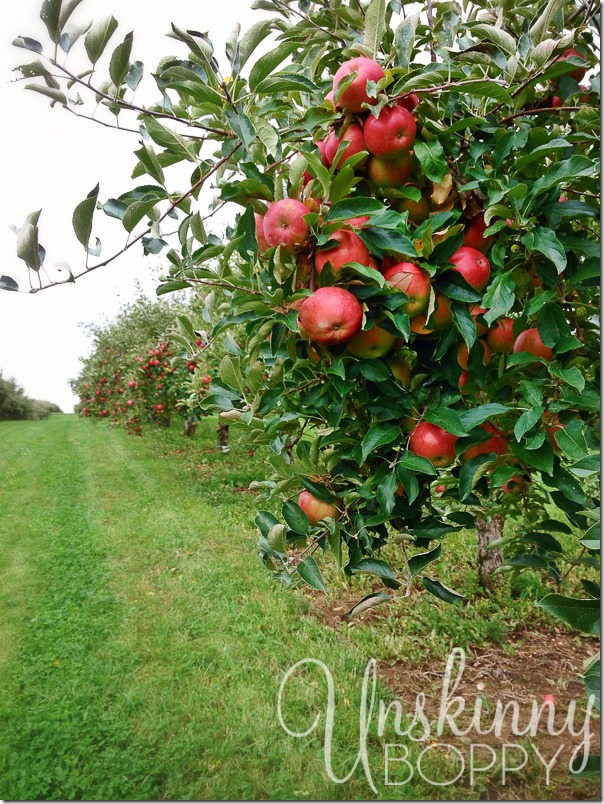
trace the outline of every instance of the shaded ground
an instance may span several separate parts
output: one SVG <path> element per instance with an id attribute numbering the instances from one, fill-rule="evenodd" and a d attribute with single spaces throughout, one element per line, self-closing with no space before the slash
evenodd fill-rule
<path id="1" fill-rule="evenodd" d="M 392 696 L 382 696 L 386 706 L 400 700 L 404 714 L 424 713 L 429 724 L 425 731 L 419 719 L 414 734 L 418 741 L 439 750 L 454 776 L 454 768 L 473 764 L 479 777 L 478 768 L 494 763 L 484 780 L 488 780 L 481 798 L 491 800 L 529 800 L 534 797 L 536 776 L 543 782 L 543 796 L 538 800 L 598 800 L 597 781 L 568 779 L 568 764 L 574 751 L 582 752 L 581 745 L 589 729 L 590 753 L 600 754 L 600 724 L 597 710 L 587 713 L 584 686 L 580 678 L 584 661 L 599 650 L 598 641 L 564 627 L 542 625 L 539 630 L 518 629 L 510 633 L 503 644 L 472 646 L 452 663 L 446 680 L 447 655 L 420 663 L 377 661 L 377 678 Z M 310 592 L 314 603 L 310 614 L 331 629 L 345 631 L 373 627 L 385 616 L 380 609 L 371 609 L 353 620 L 345 616 L 358 600 L 358 594 L 343 595 L 336 601 Z M 503 768 L 522 764 L 525 750 L 527 760 L 524 769 L 502 776 Z M 547 695 L 554 696 L 553 708 L 543 701 Z M 545 766 L 551 763 L 548 780 Z M 439 716 L 443 722 L 439 733 Z"/>

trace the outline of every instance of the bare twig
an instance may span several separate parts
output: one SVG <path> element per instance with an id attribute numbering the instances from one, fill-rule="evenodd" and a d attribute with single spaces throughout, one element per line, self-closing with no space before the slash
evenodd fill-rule
<path id="1" fill-rule="evenodd" d="M 434 22 L 432 0 L 426 0 L 426 11 L 429 29 L 432 31 L 434 30 Z M 436 62 L 436 54 L 434 48 L 434 43 L 432 38 L 429 45 L 431 62 Z"/>
<path id="2" fill-rule="evenodd" d="M 581 106 L 562 106 L 558 107 L 544 107 L 520 111 L 500 120 L 501 125 L 502 124 L 519 117 L 530 115 L 540 114 L 546 112 L 552 112 L 556 113 L 564 111 L 573 111 L 582 108 Z"/>
<path id="3" fill-rule="evenodd" d="M 291 8 L 279 0 L 273 0 L 276 5 L 285 9 L 288 13 L 293 12 L 319 30 L 325 33 L 330 37 L 334 37 L 340 41 L 346 47 L 348 43 L 345 39 L 331 31 L 323 27 L 302 12 L 295 8 Z"/>

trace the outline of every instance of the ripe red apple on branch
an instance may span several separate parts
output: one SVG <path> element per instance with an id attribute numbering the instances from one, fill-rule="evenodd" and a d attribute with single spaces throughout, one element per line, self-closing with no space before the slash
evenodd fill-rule
<path id="1" fill-rule="evenodd" d="M 514 353 L 526 352 L 535 356 L 543 359 L 548 362 L 553 359 L 553 350 L 544 344 L 540 334 L 538 328 L 534 327 L 521 332 L 516 339 L 513 348 Z"/>
<path id="2" fill-rule="evenodd" d="M 286 198 L 275 202 L 270 205 L 265 215 L 263 228 L 266 241 L 273 248 L 280 246 L 286 251 L 292 252 L 303 245 L 306 241 L 309 233 L 308 225 L 303 218 L 310 212 L 303 203 L 295 199 Z"/>
<path id="3" fill-rule="evenodd" d="M 493 352 L 500 353 L 510 353 L 514 351 L 515 337 L 513 331 L 514 319 L 508 318 L 501 318 L 496 321 L 494 326 L 488 333 L 486 339 Z"/>
<path id="4" fill-rule="evenodd" d="M 311 525 L 316 525 L 323 519 L 327 517 L 331 517 L 335 519 L 339 516 L 340 510 L 336 505 L 324 501 L 316 497 L 306 490 L 303 490 L 299 496 L 298 501 L 299 506 L 307 516 Z"/>
<path id="5" fill-rule="evenodd" d="M 330 239 L 337 241 L 337 245 L 329 249 L 317 252 L 315 256 L 315 265 L 318 272 L 321 273 L 326 264 L 330 264 L 332 272 L 337 272 L 346 264 L 352 262 L 357 262 L 368 267 L 370 257 L 368 249 L 358 235 L 351 231 L 344 229 L 340 229 L 330 235 Z"/>
<path id="6" fill-rule="evenodd" d="M 467 448 L 460 456 L 460 462 L 465 463 L 475 456 L 491 453 L 499 455 L 505 454 L 508 450 L 509 443 L 506 437 L 494 426 L 487 423 L 479 426 L 492 436 L 486 441 Z"/>
<path id="7" fill-rule="evenodd" d="M 338 161 L 337 167 L 340 168 L 347 159 L 367 149 L 364 138 L 363 129 L 356 123 L 351 123 L 346 129 L 341 131 L 338 136 L 333 130 L 327 138 L 325 142 L 325 157 L 329 161 L 329 165 L 333 165 L 339 146 L 344 143 L 348 143 L 345 148 Z"/>
<path id="8" fill-rule="evenodd" d="M 490 278 L 490 264 L 486 257 L 476 249 L 468 246 L 461 246 L 449 260 L 454 266 L 452 270 L 462 275 L 467 282 L 476 290 L 483 291 L 486 287 Z"/>
<path id="9" fill-rule="evenodd" d="M 347 351 L 360 358 L 379 358 L 384 356 L 390 352 L 394 344 L 396 339 L 394 335 L 379 326 L 374 326 L 372 329 L 359 332 L 350 339 L 347 344 Z"/>
<path id="10" fill-rule="evenodd" d="M 448 432 L 439 426 L 426 421 L 421 421 L 411 433 L 409 441 L 409 450 L 415 455 L 427 458 L 436 468 L 443 468 L 451 465 L 455 459 L 455 447 L 458 437 Z"/>
<path id="11" fill-rule="evenodd" d="M 367 94 L 367 81 L 379 82 L 385 75 L 383 70 L 379 64 L 370 58 L 361 56 L 352 59 L 342 64 L 335 74 L 333 82 L 333 92 L 337 107 L 352 113 L 360 113 L 363 109 L 363 104 L 375 105 L 377 99 Z M 341 81 L 350 75 L 354 76 L 351 83 L 338 96 L 338 87 Z"/>
<path id="12" fill-rule="evenodd" d="M 404 106 L 396 105 L 394 106 L 385 106 L 380 112 L 377 118 L 370 114 L 365 122 L 363 131 L 366 146 L 370 153 L 377 157 L 388 159 L 395 158 L 399 155 L 409 151 L 415 139 L 416 131 L 416 121 L 412 114 Z"/>
<path id="13" fill-rule="evenodd" d="M 314 294 L 306 299 L 300 307 L 299 316 L 300 329 L 307 333 L 309 338 L 320 344 L 335 345 L 348 341 L 360 330 L 363 316 L 363 311 L 360 303 L 352 293 L 340 287 L 324 287 L 316 290 Z"/>
<path id="14" fill-rule="evenodd" d="M 388 268 L 384 273 L 384 277 L 390 286 L 405 293 L 410 299 L 402 305 L 401 309 L 409 315 L 414 316 L 424 311 L 428 306 L 430 295 L 430 278 L 417 264 L 409 262 L 400 262 Z"/>

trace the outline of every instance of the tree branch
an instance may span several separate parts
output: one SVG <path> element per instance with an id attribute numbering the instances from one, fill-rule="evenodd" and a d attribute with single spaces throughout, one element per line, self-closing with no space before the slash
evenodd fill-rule
<path id="1" fill-rule="evenodd" d="M 540 114 L 546 112 L 552 112 L 556 113 L 564 111 L 574 111 L 583 108 L 580 106 L 563 106 L 559 107 L 546 107 L 524 110 L 513 114 L 499 121 L 502 124 L 519 117 L 530 115 Z"/>
<path id="2" fill-rule="evenodd" d="M 239 142 L 228 154 L 216 163 L 205 173 L 201 176 L 199 180 L 177 199 L 171 203 L 166 212 L 162 214 L 157 223 L 161 223 L 168 215 L 186 199 L 192 195 L 203 185 L 205 181 L 233 156 L 242 144 Z M 134 245 L 152 232 L 152 228 L 150 227 L 126 244 L 121 250 L 105 260 L 95 265 L 86 267 L 86 269 L 78 274 L 72 274 L 72 279 L 75 280 L 99 268 L 104 267 L 109 264 L 122 255 Z M 36 293 L 61 283 L 52 283 L 35 289 L 31 288 L 29 293 Z"/>

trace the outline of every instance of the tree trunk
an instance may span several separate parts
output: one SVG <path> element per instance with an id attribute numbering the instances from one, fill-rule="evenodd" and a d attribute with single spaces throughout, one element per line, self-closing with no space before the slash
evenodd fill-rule
<path id="1" fill-rule="evenodd" d="M 229 442 L 229 427 L 225 424 L 221 423 L 216 426 L 217 438 L 217 450 L 221 452 L 229 452 L 228 440 Z"/>
<path id="2" fill-rule="evenodd" d="M 477 549 L 477 560 L 480 586 L 490 590 L 493 586 L 492 572 L 498 567 L 502 566 L 503 560 L 501 548 L 487 549 L 492 542 L 502 537 L 505 521 L 504 515 L 497 514 L 488 519 L 482 518 L 476 520 Z"/>
<path id="3" fill-rule="evenodd" d="M 183 431 L 183 436 L 190 436 L 194 435 L 196 431 L 197 423 L 194 418 L 189 417 L 184 420 Z"/>

